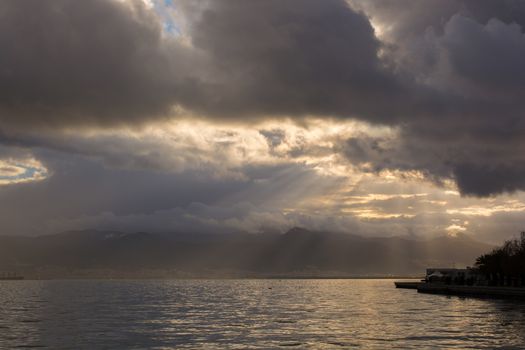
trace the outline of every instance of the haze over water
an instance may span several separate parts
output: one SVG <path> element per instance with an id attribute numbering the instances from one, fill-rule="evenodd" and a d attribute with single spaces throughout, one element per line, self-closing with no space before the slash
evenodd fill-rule
<path id="1" fill-rule="evenodd" d="M 394 289 L 393 280 L 179 280 L 157 281 L 26 281 L 0 282 L 0 348 L 39 347 L 55 349 L 176 348 L 266 348 L 286 347 L 307 348 L 400 348 L 404 349 L 439 348 L 525 348 L 525 303 L 512 301 L 473 299 L 418 294 L 414 291 Z"/>

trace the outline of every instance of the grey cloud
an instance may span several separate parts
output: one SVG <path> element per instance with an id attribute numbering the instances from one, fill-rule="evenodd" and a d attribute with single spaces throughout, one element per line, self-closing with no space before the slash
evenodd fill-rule
<path id="1" fill-rule="evenodd" d="M 481 84 L 490 90 L 499 90 L 504 89 L 505 94 L 515 89 L 522 93 L 525 74 L 525 63 L 523 59 L 525 55 L 525 36 L 520 26 L 516 23 L 506 24 L 495 18 L 490 19 L 486 25 L 481 24 L 471 19 L 455 14 L 445 26 L 445 33 L 442 40 L 450 59 L 451 64 L 456 73 L 476 84 Z M 493 91 L 494 94 L 501 94 L 503 91 Z"/>
<path id="2" fill-rule="evenodd" d="M 419 83 L 434 89 L 423 106 L 424 114 L 415 109 L 411 117 L 403 118 L 398 139 L 378 147 L 379 139 L 364 138 L 347 140 L 341 146 L 346 157 L 357 164 L 371 163 L 370 171 L 378 171 L 384 169 L 419 170 L 438 183 L 446 178 L 455 180 L 461 192 L 466 195 L 485 196 L 525 189 L 523 166 L 523 143 L 522 138 L 525 122 L 522 111 L 524 107 L 523 60 L 525 53 L 525 36 L 523 31 L 525 3 L 518 1 L 412 1 L 396 2 L 380 1 L 356 2 L 374 19 L 390 27 L 386 35 L 393 45 L 387 51 L 402 72 L 412 72 Z"/>
<path id="3" fill-rule="evenodd" d="M 397 138 L 379 137 L 373 137 L 365 135 L 360 135 L 346 140 L 342 140 L 335 146 L 334 150 L 340 154 L 361 171 L 379 173 L 384 170 L 395 170 L 408 171 L 415 170 L 419 171 L 429 179 L 439 185 L 442 184 L 444 178 L 451 177 L 451 173 L 447 163 L 447 155 L 446 150 L 433 148 L 433 145 L 425 145 L 421 140 L 408 137 Z"/>
<path id="4" fill-rule="evenodd" d="M 382 181 L 367 176 L 349 188 L 346 179 L 321 175 L 310 166 L 286 163 L 275 165 L 243 165 L 244 178 L 214 178 L 210 169 L 190 170 L 174 173 L 134 168 L 126 169 L 111 167 L 103 161 L 78 153 L 74 154 L 35 148 L 31 156 L 40 160 L 54 174 L 44 181 L 0 187 L 0 231 L 5 234 L 23 233 L 40 234 L 80 228 L 111 229 L 134 232 L 138 230 L 165 232 L 237 232 L 284 231 L 293 226 L 300 226 L 312 229 L 348 232 L 370 236 L 420 234 L 426 237 L 442 234 L 454 216 L 446 214 L 445 210 L 482 203 L 480 199 L 453 197 L 455 203 L 445 194 L 431 186 L 423 189 L 410 183 Z M 355 217 L 350 210 L 372 208 L 374 212 L 387 214 L 408 213 L 417 216 L 380 219 L 360 219 Z M 369 202 L 360 206 L 345 202 L 355 196 L 360 197 L 375 193 L 387 195 L 383 198 L 371 196 Z M 314 200 L 327 196 L 333 200 L 333 204 L 316 204 Z M 450 201 L 446 207 L 425 200 Z M 497 236 L 484 231 L 486 239 L 497 240 Z M 428 196 L 419 192 L 431 190 Z M 471 220 L 467 214 L 464 220 Z"/>
<path id="5" fill-rule="evenodd" d="M 516 189 L 525 189 L 525 165 L 521 162 L 517 164 L 511 164 L 499 163 L 496 161 L 489 163 L 470 163 L 467 161 L 454 167 L 453 171 L 459 188 L 466 194 L 482 196 L 488 196 L 496 193 L 509 192 L 514 192 Z"/>
<path id="6" fill-rule="evenodd" d="M 13 129 L 90 125 L 139 124 L 168 116 L 178 106 L 209 117 L 236 120 L 288 115 L 298 118 L 309 115 L 353 118 L 401 127 L 401 139 L 394 145 L 352 144 L 341 145 L 349 159 L 365 158 L 377 168 L 419 169 L 433 178 L 455 178 L 464 194 L 485 195 L 524 189 L 522 164 L 525 160 L 515 154 L 524 148 L 520 140 L 524 126 L 523 56 L 525 52 L 523 33 L 525 6 L 522 1 L 425 0 L 385 1 L 381 0 L 353 2 L 362 12 L 355 10 L 342 0 L 263 0 L 247 1 L 241 0 L 196 2 L 180 1 L 180 11 L 187 21 L 184 34 L 191 45 L 163 33 L 160 17 L 138 0 L 123 2 L 106 0 L 72 1 L 11 0 L 0 3 L 0 117 L 5 140 L 12 136 Z M 388 43 L 381 43 L 366 15 L 391 26 Z M 115 161 L 142 163 L 143 167 L 156 166 L 155 153 L 152 149 L 147 158 L 134 157 Z M 481 188 L 486 182 L 471 177 L 494 179 L 490 187 Z M 35 146 L 22 137 L 18 145 Z M 80 153 L 74 146 L 63 150 Z M 58 147 L 40 143 L 36 147 Z M 505 171 L 506 177 L 494 176 Z M 105 151 L 95 147 L 94 153 Z"/>
<path id="7" fill-rule="evenodd" d="M 1 210 L 0 217 L 2 233 L 7 234 L 28 233 L 37 234 L 48 233 L 53 222 L 76 218 L 95 216 L 105 212 L 110 212 L 118 216 L 148 214 L 180 206 L 184 207 L 193 202 L 200 202 L 212 204 L 223 197 L 242 190 L 248 183 L 229 180 L 214 180 L 207 175 L 197 172 L 188 172 L 176 175 L 143 171 L 130 171 L 102 168 L 99 164 L 74 157 L 50 158 L 40 154 L 53 175 L 46 180 L 20 185 L 3 186 L 0 190 L 0 202 Z"/>
<path id="8" fill-rule="evenodd" d="M 265 208 L 259 208 L 248 202 L 236 204 L 226 208 L 221 206 L 202 204 L 204 203 L 193 202 L 188 205 L 165 210 L 161 210 L 150 213 L 140 213 L 121 215 L 117 215 L 111 212 L 107 212 L 94 215 L 60 220 L 54 223 L 52 227 L 55 231 L 62 231 L 74 229 L 80 227 L 90 227 L 95 229 L 114 230 L 128 232 L 134 232 L 141 230 L 149 232 L 186 233 L 212 233 L 216 234 L 249 233 L 263 232 L 266 227 L 281 233 L 293 225 L 280 211 L 270 211 Z"/>
<path id="9" fill-rule="evenodd" d="M 453 15 L 458 14 L 469 17 L 482 24 L 486 24 L 490 19 L 497 18 L 507 24 L 516 23 L 521 25 L 525 24 L 525 4 L 520 0 L 399 0 L 395 1 L 387 0 L 349 0 L 350 4 L 356 9 L 364 11 L 368 15 L 379 22 L 388 24 L 388 32 L 397 42 L 408 39 L 412 39 L 416 36 L 423 34 L 429 29 L 435 30 L 438 34 L 443 34 L 443 27 Z"/>
<path id="10" fill-rule="evenodd" d="M 270 148 L 272 149 L 280 145 L 284 141 L 286 134 L 284 130 L 279 129 L 275 129 L 273 130 L 260 130 L 259 133 L 265 137 Z"/>
<path id="11" fill-rule="evenodd" d="M 516 23 L 522 26 L 525 25 L 525 4 L 520 0 L 464 0 L 459 2 L 466 10 L 465 12 L 478 20 L 479 22 L 484 23 L 488 22 L 490 19 L 497 18 L 506 23 Z"/>
<path id="12" fill-rule="evenodd" d="M 288 115 L 334 115 L 348 117 L 357 114 L 366 115 L 370 118 L 385 118 L 386 110 L 381 106 L 369 102 L 378 97 L 386 104 L 393 104 L 404 88 L 388 70 L 377 55 L 381 45 L 374 35 L 374 30 L 365 16 L 352 10 L 343 0 L 317 1 L 313 0 L 261 1 L 241 1 L 213 1 L 202 13 L 199 19 L 191 26 L 190 35 L 195 46 L 210 55 L 213 64 L 208 84 L 212 89 L 207 97 L 191 108 L 228 115 L 263 115 L 267 114 Z"/>
<path id="13" fill-rule="evenodd" d="M 91 0 L 78 3 L 70 0 L 36 1 L 11 1 L 0 4 L 0 44 L 3 48 L 0 57 L 0 117 L 4 125 L 47 126 L 57 127 L 84 124 L 134 124 L 175 113 L 173 107 L 180 106 L 207 115 L 229 118 L 286 114 L 297 115 L 323 114 L 345 116 L 364 114 L 372 118 L 384 118 L 385 109 L 368 101 L 377 97 L 394 104 L 403 87 L 385 68 L 377 55 L 380 45 L 367 18 L 351 9 L 343 0 L 313 1 L 223 1 L 201 2 L 201 6 L 191 6 L 183 0 L 179 9 L 189 20 L 186 33 L 194 46 L 186 45 L 178 38 L 163 34 L 161 20 L 139 0 L 123 2 L 108 0 Z"/>
<path id="14" fill-rule="evenodd" d="M 167 45 L 161 36 L 161 27 L 156 18 L 139 0 L 125 2 L 102 0 L 77 1 L 65 0 L 40 1 L 36 0 L 8 0 L 0 3 L 0 45 L 2 49 L 0 56 L 0 119 L 5 126 L 11 124 L 29 127 L 60 127 L 66 125 L 140 122 L 145 117 L 167 113 L 177 86 L 171 60 L 178 61 L 173 42 Z"/>
<path id="15" fill-rule="evenodd" d="M 504 241 L 509 239 L 518 238 L 520 232 L 524 230 L 523 217 L 523 212 L 500 212 L 488 217 L 478 217 L 470 221 L 469 230 L 474 233 L 476 239 L 499 245 Z"/>
<path id="16" fill-rule="evenodd" d="M 43 149 L 35 149 L 32 155 L 43 163 L 52 175 L 44 180 L 0 187 L 0 234 L 36 234 L 51 233 L 66 229 L 83 227 L 98 228 L 110 227 L 131 229 L 135 225 L 146 230 L 148 225 L 151 229 L 167 231 L 171 229 L 197 230 L 206 231 L 211 229 L 225 231 L 239 230 L 254 231 L 263 226 L 277 226 L 283 208 L 290 207 L 306 197 L 323 193 L 330 185 L 329 181 L 319 182 L 320 177 L 309 167 L 297 164 L 248 166 L 240 169 L 246 176 L 242 179 L 229 177 L 223 178 L 213 177 L 213 168 L 191 169 L 176 173 L 150 170 L 117 168 L 104 165 L 103 161 L 80 154 L 65 153 Z M 270 213 L 274 213 L 276 218 L 272 222 Z"/>
<path id="17" fill-rule="evenodd" d="M 525 175 L 523 165 L 525 159 L 521 156 L 524 144 L 521 138 L 525 124 L 522 111 L 525 106 L 523 102 L 525 90 L 523 84 L 523 73 L 525 69 L 522 58 L 525 53 L 525 37 L 521 27 L 516 24 L 506 24 L 497 19 L 491 19 L 484 25 L 459 15 L 454 15 L 446 24 L 443 36 L 438 38 L 440 51 L 446 55 L 451 71 L 449 82 L 443 86 L 466 96 L 468 107 L 453 114 L 453 118 L 437 116 L 424 122 L 413 122 L 403 131 L 404 144 L 419 142 L 418 150 L 429 155 L 436 154 L 438 162 L 451 173 L 463 194 L 482 196 L 525 189 L 522 179 Z"/>
<path id="18" fill-rule="evenodd" d="M 14 147 L 5 145 L 0 142 L 0 159 L 8 159 L 12 158 L 19 159 L 26 159 L 32 157 L 32 152 L 26 148 L 24 147 Z"/>
<path id="19" fill-rule="evenodd" d="M 180 143 L 172 144 L 164 139 L 155 138 L 148 135 L 138 138 L 115 132 L 104 134 L 87 135 L 83 134 L 45 133 L 37 133 L 28 132 L 24 133 L 12 133 L 8 135 L 0 135 L 0 143 L 11 146 L 4 149 L 27 149 L 43 149 L 61 153 L 65 156 L 76 155 L 99 161 L 109 168 L 158 172 L 179 173 L 189 169 L 198 170 L 211 170 L 206 166 L 213 162 L 219 169 L 221 159 L 225 170 L 228 166 L 227 159 L 220 158 L 220 149 L 214 153 L 208 150 L 199 149 L 198 145 L 187 143 L 183 145 Z"/>
<path id="20" fill-rule="evenodd" d="M 125 3 L 107 0 L 90 0 L 77 4 L 67 0 L 55 0 L 44 4 L 38 1 L 7 1 L 0 8 L 3 54 L 0 58 L 2 66 L 0 117 L 6 124 L 47 125 L 104 124 L 144 122 L 155 116 L 165 116 L 173 106 L 182 106 L 203 114 L 233 118 L 268 115 L 334 115 L 342 117 L 361 117 L 370 120 L 391 123 L 414 108 L 424 108 L 426 96 L 410 85 L 410 79 L 402 79 L 394 74 L 377 55 L 381 47 L 367 18 L 351 9 L 343 0 L 313 1 L 222 1 L 202 2 L 203 6 L 190 6 L 183 0 L 181 10 L 191 20 L 187 30 L 193 47 L 183 44 L 177 39 L 163 36 L 160 20 L 138 0 Z"/>
<path id="21" fill-rule="evenodd" d="M 454 180 L 462 194 L 472 196 L 487 196 L 509 192 L 513 192 L 525 188 L 525 169 L 522 165 L 524 161 L 521 150 L 525 148 L 525 143 L 517 137 L 521 129 L 508 131 L 512 135 L 507 135 L 503 132 L 499 135 L 495 135 L 498 131 L 486 134 L 479 130 L 475 132 L 471 130 L 471 134 L 462 130 L 451 131 L 445 127 L 443 136 L 437 131 L 433 133 L 426 128 L 423 132 L 417 128 L 404 130 L 401 137 L 394 139 L 388 139 L 377 137 L 362 136 L 341 141 L 334 149 L 341 154 L 351 163 L 363 171 L 379 173 L 383 170 L 398 170 L 405 171 L 416 170 L 438 185 L 442 185 L 445 179 Z M 437 122 L 434 127 L 438 129 L 444 127 Z"/>

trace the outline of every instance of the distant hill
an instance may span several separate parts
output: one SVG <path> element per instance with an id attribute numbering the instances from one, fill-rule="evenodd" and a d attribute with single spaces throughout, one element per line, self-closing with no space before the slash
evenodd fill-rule
<path id="1" fill-rule="evenodd" d="M 284 234 L 172 234 L 128 233 L 104 231 L 76 231 L 31 238 L 0 236 L 0 270 L 15 270 L 32 277 L 169 277 L 319 276 L 404 275 L 422 274 L 425 268 L 431 266 L 464 266 L 473 264 L 477 256 L 491 250 L 492 246 L 476 241 L 466 236 L 451 237 L 445 236 L 423 241 L 396 237 L 386 238 L 368 238 L 348 234 L 311 231 L 299 228 L 294 228 Z"/>

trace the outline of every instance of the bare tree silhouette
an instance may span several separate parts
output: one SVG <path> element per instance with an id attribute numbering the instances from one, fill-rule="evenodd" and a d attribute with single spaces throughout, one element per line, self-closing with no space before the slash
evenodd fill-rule
<path id="1" fill-rule="evenodd" d="M 490 285 L 501 286 L 525 286 L 525 230 L 521 235 L 519 239 L 514 239 L 506 241 L 501 247 L 495 249 L 491 252 L 478 257 L 475 265 L 479 272 L 484 275 Z"/>

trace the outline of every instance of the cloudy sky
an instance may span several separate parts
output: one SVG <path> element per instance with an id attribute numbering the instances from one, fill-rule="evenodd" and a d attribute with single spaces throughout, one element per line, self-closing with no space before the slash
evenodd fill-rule
<path id="1" fill-rule="evenodd" d="M 525 224 L 525 0 L 85 0 L 8 0 L 0 2 L 0 234 L 33 235 L 88 228 L 159 232 L 281 232 L 293 226 L 355 233 L 369 236 L 398 235 L 420 237 L 464 233 L 494 244 L 518 234 Z"/>

